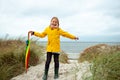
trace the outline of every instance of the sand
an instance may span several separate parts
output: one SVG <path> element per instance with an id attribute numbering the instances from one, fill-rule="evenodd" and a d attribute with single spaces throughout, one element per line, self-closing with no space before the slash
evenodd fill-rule
<path id="1" fill-rule="evenodd" d="M 87 62 L 86 61 L 82 63 L 78 63 L 77 60 L 69 60 L 69 64 L 64 64 L 60 63 L 59 74 L 59 79 L 56 80 L 83 80 L 85 77 L 88 78 L 92 75 L 90 71 L 90 68 L 91 64 Z M 42 63 L 36 66 L 32 66 L 29 68 L 27 73 L 24 73 L 13 78 L 10 80 L 42 80 L 42 77 L 44 72 L 44 68 L 45 62 Z M 54 64 L 55 63 L 51 62 L 48 75 L 48 80 L 54 80 Z"/>

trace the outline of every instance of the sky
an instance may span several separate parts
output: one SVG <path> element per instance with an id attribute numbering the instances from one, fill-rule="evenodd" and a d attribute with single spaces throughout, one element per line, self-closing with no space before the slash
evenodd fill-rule
<path id="1" fill-rule="evenodd" d="M 39 32 L 42 32 L 50 23 L 51 18 L 54 16 L 58 17 L 60 22 L 60 27 L 64 30 L 74 35 L 79 37 L 79 41 L 97 41 L 120 42 L 120 0 L 0 0 L 0 38 L 2 38 L 7 35 L 10 37 L 14 37 L 19 36 L 23 37 L 27 36 L 27 32 L 31 30 Z M 62 38 L 64 37 L 60 38 L 64 41 L 68 40 L 70 39 Z M 43 39 L 41 40 L 46 40 L 47 38 Z"/>

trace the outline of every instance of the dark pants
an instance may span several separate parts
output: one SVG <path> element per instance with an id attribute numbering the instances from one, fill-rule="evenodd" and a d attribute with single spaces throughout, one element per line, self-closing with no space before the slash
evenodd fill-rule
<path id="1" fill-rule="evenodd" d="M 53 54 L 54 56 L 54 66 L 55 68 L 59 68 L 59 53 L 47 52 L 47 57 L 45 58 L 47 58 L 45 66 L 45 69 L 48 70 L 49 68 L 49 67 L 51 60 Z"/>

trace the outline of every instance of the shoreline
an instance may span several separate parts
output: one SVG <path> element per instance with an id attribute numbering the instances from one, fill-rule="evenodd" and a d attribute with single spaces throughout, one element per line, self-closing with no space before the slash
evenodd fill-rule
<path id="1" fill-rule="evenodd" d="M 68 56 L 69 60 L 78 60 L 79 56 L 80 58 L 80 53 L 66 53 Z"/>

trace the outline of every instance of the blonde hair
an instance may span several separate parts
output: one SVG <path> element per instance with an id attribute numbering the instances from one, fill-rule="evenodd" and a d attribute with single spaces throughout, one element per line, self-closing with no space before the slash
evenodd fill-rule
<path id="1" fill-rule="evenodd" d="M 56 19 L 58 23 L 58 27 L 59 25 L 59 19 L 56 17 L 52 17 L 51 21 L 54 19 Z"/>

